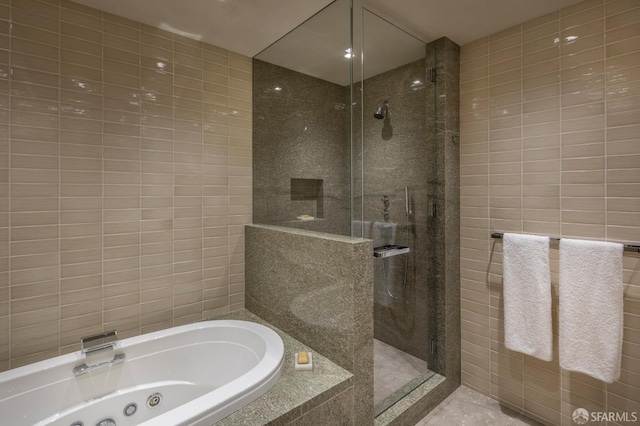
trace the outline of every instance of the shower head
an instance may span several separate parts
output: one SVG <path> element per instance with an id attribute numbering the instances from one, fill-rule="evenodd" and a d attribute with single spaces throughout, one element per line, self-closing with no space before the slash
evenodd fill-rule
<path id="1" fill-rule="evenodd" d="M 385 117 L 385 112 L 388 112 L 388 101 L 385 100 L 382 106 L 379 106 L 376 110 L 374 114 L 374 118 L 379 119 L 384 119 Z"/>

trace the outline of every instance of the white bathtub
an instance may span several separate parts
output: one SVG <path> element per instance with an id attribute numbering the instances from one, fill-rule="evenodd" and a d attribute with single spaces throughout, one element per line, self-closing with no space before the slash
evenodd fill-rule
<path id="1" fill-rule="evenodd" d="M 114 353 L 125 353 L 126 359 L 122 363 L 98 368 L 77 376 L 72 371 L 74 367 L 87 361 L 79 352 L 69 354 L 0 373 L 0 422 L 4 425 L 75 425 L 93 426 L 109 419 L 115 423 L 106 422 L 102 425 L 130 426 L 211 425 L 259 397 L 273 386 L 281 374 L 284 356 L 283 340 L 272 330 L 259 324 L 244 321 L 222 320 L 203 322 L 174 328 L 122 340 L 114 351 L 105 350 L 98 356 L 112 358 Z M 132 403 L 137 405 L 136 413 L 127 417 L 124 412 L 125 408 Z M 148 407 L 148 399 L 161 402 L 152 408 Z"/>

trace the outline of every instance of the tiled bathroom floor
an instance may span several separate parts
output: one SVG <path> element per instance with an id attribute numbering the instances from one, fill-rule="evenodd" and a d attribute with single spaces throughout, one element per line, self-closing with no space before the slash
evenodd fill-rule
<path id="1" fill-rule="evenodd" d="M 415 425 L 418 426 L 440 426 L 444 425 L 453 426 L 519 426 L 523 425 L 536 426 L 542 426 L 541 424 L 522 415 L 508 408 L 502 406 L 496 401 L 468 388 L 461 386 L 424 418 Z"/>
<path id="2" fill-rule="evenodd" d="M 427 363 L 392 346 L 378 340 L 374 340 L 374 403 L 377 404 L 410 381 L 428 370 Z"/>

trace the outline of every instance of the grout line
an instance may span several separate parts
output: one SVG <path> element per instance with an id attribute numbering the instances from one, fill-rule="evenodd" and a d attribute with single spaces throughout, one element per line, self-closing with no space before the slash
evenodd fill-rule
<path id="1" fill-rule="evenodd" d="M 100 264 L 101 286 L 101 323 L 100 328 L 103 333 L 104 331 L 105 317 L 105 282 L 104 265 L 105 261 L 104 257 L 105 237 L 105 158 L 104 153 L 105 149 L 104 144 L 104 103 L 105 99 L 104 92 L 105 85 L 104 78 L 104 12 L 100 11 L 101 29 L 102 36 L 101 51 L 101 60 L 102 66 L 101 75 L 102 79 L 101 86 L 102 91 L 101 100 L 101 125 L 102 129 L 101 136 L 101 164 L 102 168 L 101 173 L 101 181 L 102 185 L 101 194 L 101 255 Z"/>
<path id="2" fill-rule="evenodd" d="M 200 321 L 205 319 L 205 259 L 205 220 L 204 216 L 205 208 L 205 166 L 206 162 L 204 157 L 205 153 L 205 134 L 204 130 L 205 124 L 205 117 L 204 98 L 200 104 L 200 118 L 201 122 L 200 133 L 200 152 L 201 150 L 200 161 L 201 166 L 200 173 L 200 229 L 201 233 L 200 262 Z M 204 45 L 201 41 L 199 45 L 201 61 L 201 93 L 204 94 Z"/>
<path id="3" fill-rule="evenodd" d="M 138 49 L 138 77 L 139 85 L 138 90 L 140 98 L 138 105 L 138 174 L 139 178 L 138 187 L 139 192 L 138 197 L 138 212 L 139 216 L 138 223 L 138 265 L 137 269 L 138 275 L 137 281 L 138 285 L 138 326 L 137 335 L 142 334 L 143 323 L 142 322 L 142 303 L 143 299 L 142 294 L 142 257 L 143 211 L 143 202 L 142 198 L 144 185 L 143 184 L 142 149 L 142 59 L 142 37 L 141 24 L 138 22 L 137 27 L 138 39 L 137 43 Z"/>
<path id="4" fill-rule="evenodd" d="M 175 59 L 176 51 L 175 47 L 176 43 L 175 37 L 173 33 L 171 33 L 172 63 L 172 72 L 171 76 L 172 84 L 172 119 L 171 123 L 172 139 L 172 186 L 171 190 L 172 208 L 172 227 L 171 232 L 172 244 L 171 288 L 172 292 L 171 305 L 172 313 L 171 318 L 172 326 L 175 326 L 175 311 L 176 313 L 175 302 L 176 293 L 175 284 L 175 231 L 176 213 L 175 190 L 176 183 L 175 162 L 175 129 L 176 109 L 175 105 L 176 95 L 175 91 L 176 87 L 175 75 L 176 69 L 176 61 Z"/>
<path id="5" fill-rule="evenodd" d="M 521 72 L 520 85 L 520 152 L 521 156 L 520 161 L 520 215 L 521 231 L 524 232 L 524 169 L 525 165 L 524 160 L 524 74 L 524 59 L 523 26 L 521 23 L 520 28 L 520 70 Z M 524 412 L 525 402 L 525 382 L 524 378 L 525 362 L 525 355 L 521 355 L 522 366 L 520 379 L 521 381 L 521 401 L 520 412 Z"/>
<path id="6" fill-rule="evenodd" d="M 232 255 L 231 244 L 232 236 L 231 231 L 232 227 L 229 220 L 227 222 L 227 262 L 228 266 L 226 276 L 227 298 L 227 310 L 231 311 L 231 261 Z M 227 185 L 227 217 L 229 218 L 231 199 L 230 158 L 229 154 L 231 149 L 231 136 L 227 135 L 227 174 L 228 178 Z M 231 80 L 230 69 L 232 69 L 229 63 L 229 51 L 225 49 L 227 61 L 227 74 L 228 78 L 227 83 L 229 87 L 231 84 Z M 229 105 L 229 98 L 227 98 L 227 112 Z"/>
<path id="7" fill-rule="evenodd" d="M 492 189 L 491 180 L 491 107 L 490 84 L 490 40 L 487 35 L 486 57 L 487 75 L 486 77 L 487 85 L 486 91 L 487 95 L 487 131 L 487 184 L 488 188 L 487 193 L 488 209 L 487 213 L 489 229 L 486 230 L 488 235 L 490 231 L 491 225 L 491 187 Z M 493 374 L 492 351 L 490 345 L 489 352 L 489 396 L 492 397 L 494 391 L 492 378 Z M 488 240 L 487 243 L 489 256 L 489 263 L 491 260 L 491 256 L 492 242 L 490 236 L 487 236 Z M 491 309 L 491 292 L 489 292 L 490 297 L 489 308 L 489 330 L 491 333 L 491 322 L 492 318 Z M 489 339 L 489 344 L 491 344 L 491 336 Z"/>
<path id="8" fill-rule="evenodd" d="M 603 8 L 603 29 L 602 27 L 603 35 L 604 54 L 603 57 L 603 85 L 604 97 L 603 101 L 604 105 L 604 236 L 604 240 L 608 242 L 608 172 L 608 125 L 607 78 L 607 44 L 606 40 L 607 26 L 606 24 L 607 20 L 606 5 Z M 605 405 L 605 410 L 610 412 L 609 401 L 609 384 L 605 383 L 604 389 Z M 609 419 L 605 424 L 609 425 Z M 623 316 L 624 314 L 624 307 L 623 309 Z"/>
<path id="9" fill-rule="evenodd" d="M 8 146 L 8 180 L 7 184 L 8 196 L 8 200 L 7 225 L 8 229 L 7 233 L 8 257 L 8 272 L 7 277 L 8 281 L 7 285 L 8 297 L 8 310 L 7 314 L 8 320 L 8 358 L 7 360 L 9 368 L 12 368 L 12 357 L 13 348 L 11 343 L 12 341 L 12 305 L 13 305 L 11 293 L 12 281 L 12 243 L 12 229 L 11 225 L 12 211 L 11 193 L 12 171 L 11 165 L 12 153 L 12 139 L 10 130 L 12 126 L 12 83 L 13 79 L 12 72 L 12 52 L 10 49 L 8 63 L 9 70 L 8 87 L 9 91 L 8 96 L 9 103 L 8 114 L 9 125 Z M 13 8 L 9 4 L 9 22 L 10 26 L 9 33 L 9 40 L 12 36 Z"/>
<path id="10" fill-rule="evenodd" d="M 61 26 L 62 10 L 62 5 L 58 2 L 58 45 L 57 49 L 58 69 L 58 85 L 57 89 L 58 95 L 58 130 L 57 128 L 58 144 L 57 148 L 58 150 L 58 180 L 57 185 L 58 189 L 57 208 L 57 214 L 58 218 L 57 225 L 58 234 L 57 243 L 57 264 L 58 268 L 57 291 L 58 327 L 58 343 L 57 354 L 61 355 L 62 337 L 61 339 L 62 329 L 62 308 L 61 304 L 62 280 L 62 262 L 61 243 L 62 239 L 61 232 L 62 228 L 61 223 L 61 193 L 62 187 L 61 154 L 61 136 L 62 132 L 61 128 L 62 112 L 62 76 L 61 78 L 62 70 L 61 46 L 62 30 Z"/>
<path id="11" fill-rule="evenodd" d="M 562 204 L 563 198 L 562 190 L 563 186 L 562 179 L 563 137 L 563 128 L 562 87 L 563 83 L 562 78 L 562 40 L 560 38 L 558 47 L 558 53 L 559 69 L 558 82 L 559 94 L 558 99 L 559 121 L 559 151 L 560 155 L 559 168 L 559 205 L 560 237 L 564 237 L 563 228 L 563 208 Z M 564 377 L 563 370 L 560 366 L 560 361 L 558 357 L 559 375 L 559 392 L 561 419 L 562 417 L 562 398 L 564 391 Z M 561 13 L 558 16 L 558 37 L 561 38 L 562 18 Z M 560 332 L 558 328 L 558 336 Z M 558 255 L 558 262 L 559 260 L 559 253 Z M 559 280 L 558 282 L 558 289 L 559 287 Z"/>
<path id="12" fill-rule="evenodd" d="M 604 229 L 605 241 L 608 241 L 608 183 L 608 123 L 607 80 L 607 56 L 606 52 L 607 48 L 606 37 L 607 28 L 606 21 L 606 10 L 605 8 L 603 19 L 603 38 L 604 50 L 603 61 L 604 65 L 603 78 L 604 100 L 603 99 L 604 109 L 604 188 Z"/>

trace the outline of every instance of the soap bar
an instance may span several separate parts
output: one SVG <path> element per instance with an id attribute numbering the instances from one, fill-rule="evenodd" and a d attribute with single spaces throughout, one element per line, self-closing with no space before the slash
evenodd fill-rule
<path id="1" fill-rule="evenodd" d="M 301 351 L 299 352 L 298 353 L 298 364 L 308 364 L 309 362 L 308 353 L 305 351 Z"/>
<path id="2" fill-rule="evenodd" d="M 300 352 L 296 352 L 294 358 L 295 358 L 294 369 L 297 370 L 303 370 L 309 371 L 313 370 L 313 354 L 310 352 L 302 351 Z"/>

